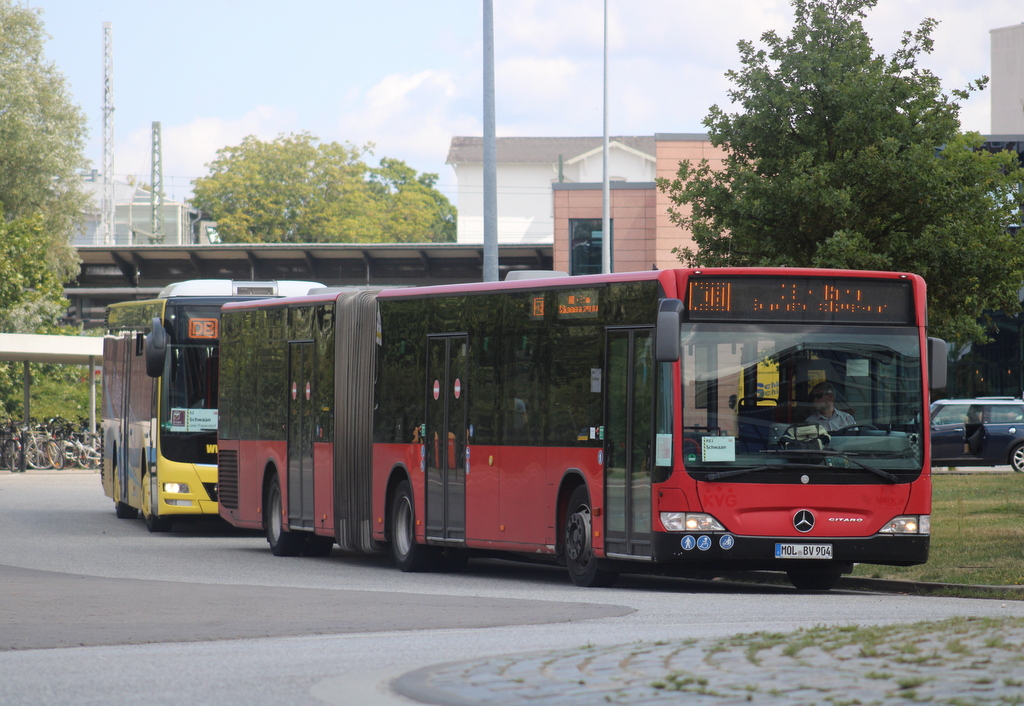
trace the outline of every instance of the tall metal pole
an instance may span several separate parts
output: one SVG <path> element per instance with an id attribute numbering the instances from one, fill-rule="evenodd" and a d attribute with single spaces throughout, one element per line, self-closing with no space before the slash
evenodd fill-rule
<path id="1" fill-rule="evenodd" d="M 101 244 L 110 245 L 115 244 L 115 227 L 114 166 L 113 111 L 112 26 L 112 22 L 103 22 L 104 43 L 103 109 L 102 160 L 102 192 L 99 237 Z"/>
<path id="2" fill-rule="evenodd" d="M 498 258 L 496 166 L 495 100 L 494 77 L 493 0 L 483 0 L 483 102 L 484 124 L 483 153 L 483 190 L 484 234 L 483 281 L 499 281 Z"/>
<path id="3" fill-rule="evenodd" d="M 161 125 L 160 121 L 153 121 L 152 126 L 151 172 L 151 223 L 150 242 L 162 243 L 164 239 L 164 224 L 163 220 L 164 198 L 162 156 L 162 146 Z"/>
<path id="4" fill-rule="evenodd" d="M 612 272 L 611 253 L 610 208 L 609 153 L 608 115 L 608 21 L 607 0 L 604 0 L 604 51 L 603 102 L 603 153 L 602 212 L 602 272 L 607 274 Z"/>

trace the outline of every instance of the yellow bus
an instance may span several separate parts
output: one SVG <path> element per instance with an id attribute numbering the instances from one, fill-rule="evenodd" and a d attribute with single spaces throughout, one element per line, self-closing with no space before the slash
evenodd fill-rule
<path id="1" fill-rule="evenodd" d="M 168 532 L 176 516 L 217 516 L 217 449 L 220 306 L 226 302 L 303 294 L 325 285 L 314 282 L 292 281 L 237 281 L 218 279 L 214 280 L 190 280 L 169 285 L 155 299 L 117 303 L 107 308 L 103 368 L 104 377 L 102 407 L 104 444 L 101 479 L 105 494 L 113 500 L 117 518 L 134 519 L 142 515 L 150 532 Z"/>

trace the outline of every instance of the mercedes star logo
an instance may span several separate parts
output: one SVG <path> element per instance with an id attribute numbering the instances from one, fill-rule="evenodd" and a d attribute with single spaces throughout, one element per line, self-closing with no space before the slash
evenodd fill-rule
<path id="1" fill-rule="evenodd" d="M 800 510 L 794 515 L 793 522 L 795 529 L 800 532 L 803 533 L 809 532 L 814 526 L 815 521 L 814 516 L 809 510 Z"/>

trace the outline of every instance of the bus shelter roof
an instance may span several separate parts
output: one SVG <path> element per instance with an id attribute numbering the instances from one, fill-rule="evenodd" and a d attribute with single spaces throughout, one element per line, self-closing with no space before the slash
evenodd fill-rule
<path id="1" fill-rule="evenodd" d="M 103 346 L 103 339 L 98 337 L 71 336 L 0 333 L 0 362 L 22 362 L 24 366 L 24 419 L 27 425 L 30 417 L 30 399 L 31 377 L 28 371 L 28 362 L 43 363 L 74 364 L 94 365 L 102 364 Z M 94 433 L 96 428 L 95 409 L 95 399 L 96 385 L 95 375 L 89 374 L 89 394 L 90 406 L 89 419 L 90 431 Z"/>
<path id="2" fill-rule="evenodd" d="M 2 333 L 0 337 L 0 361 L 9 362 L 33 362 L 71 364 L 87 364 L 102 359 L 103 349 L 103 339 L 99 337 L 69 336 Z"/>

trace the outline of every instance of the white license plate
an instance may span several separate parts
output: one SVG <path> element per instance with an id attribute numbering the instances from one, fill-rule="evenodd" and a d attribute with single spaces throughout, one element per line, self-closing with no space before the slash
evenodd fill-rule
<path id="1" fill-rule="evenodd" d="M 833 558 L 832 544 L 793 544 L 777 543 L 775 546 L 775 557 L 779 559 L 822 559 L 829 560 Z"/>

